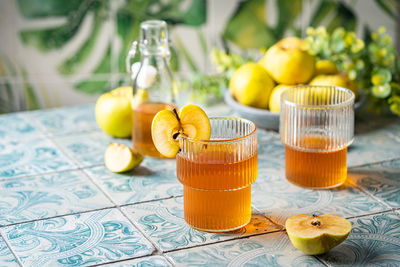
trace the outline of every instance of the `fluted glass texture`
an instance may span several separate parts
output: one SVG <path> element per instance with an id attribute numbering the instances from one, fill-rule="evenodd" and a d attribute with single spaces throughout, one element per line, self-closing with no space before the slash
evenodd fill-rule
<path id="1" fill-rule="evenodd" d="M 218 232 L 219 231 L 227 231 L 239 228 L 247 224 L 251 217 L 251 185 L 257 177 L 257 137 L 255 124 L 247 120 L 230 118 L 210 118 L 212 131 L 210 140 L 198 140 L 184 137 L 180 137 L 181 150 L 177 156 L 177 177 L 184 187 L 184 216 L 187 223 L 193 227 L 201 230 Z"/>
<path id="2" fill-rule="evenodd" d="M 280 132 L 281 140 L 286 147 L 285 161 L 286 177 L 289 181 L 302 186 L 317 188 L 328 188 L 338 186 L 346 180 L 347 174 L 346 159 L 348 146 L 352 143 L 354 136 L 354 93 L 350 90 L 344 88 L 332 86 L 311 86 L 306 85 L 292 88 L 285 91 L 281 94 Z"/>

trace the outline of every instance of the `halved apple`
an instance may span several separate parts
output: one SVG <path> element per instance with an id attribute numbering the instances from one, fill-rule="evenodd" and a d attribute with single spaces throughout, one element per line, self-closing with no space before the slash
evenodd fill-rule
<path id="1" fill-rule="evenodd" d="M 309 255 L 316 255 L 323 254 L 344 241 L 351 231 L 352 226 L 350 222 L 344 218 L 332 214 L 318 215 L 313 215 L 301 214 L 290 217 L 286 222 L 286 230 L 293 245 L 298 249 Z"/>
<path id="2" fill-rule="evenodd" d="M 133 150 L 129 147 L 123 144 L 111 143 L 106 150 L 104 158 L 105 164 L 108 169 L 113 172 L 119 173 L 131 170 L 138 166 L 142 162 L 143 156 Z"/>
<path id="3" fill-rule="evenodd" d="M 180 146 L 179 148 L 178 136 L 183 135 L 191 138 L 203 140 L 209 140 L 211 133 L 211 127 L 210 122 L 205 112 L 198 106 L 190 104 L 185 106 L 184 106 L 178 114 L 176 110 L 163 110 L 157 113 L 152 122 L 152 137 L 154 145 L 160 153 L 166 157 L 174 157 L 179 152 Z"/>

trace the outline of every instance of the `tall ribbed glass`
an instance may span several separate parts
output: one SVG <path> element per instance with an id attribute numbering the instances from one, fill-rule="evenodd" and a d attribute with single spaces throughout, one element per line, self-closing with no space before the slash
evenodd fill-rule
<path id="1" fill-rule="evenodd" d="M 255 124 L 248 120 L 229 118 L 210 118 L 211 128 L 211 140 L 200 140 L 179 136 L 181 150 L 177 155 L 177 177 L 184 187 L 184 218 L 189 225 L 197 229 L 205 231 L 219 232 L 235 230 L 247 224 L 251 218 L 251 184 L 257 179 L 257 137 Z"/>
<path id="2" fill-rule="evenodd" d="M 297 185 L 313 188 L 331 188 L 339 186 L 344 183 L 347 177 L 347 147 L 352 143 L 354 135 L 354 93 L 350 90 L 344 88 L 332 86 L 312 86 L 307 85 L 294 87 L 283 92 L 281 96 L 280 111 L 280 132 L 281 140 L 285 146 L 285 166 L 286 178 L 291 182 Z"/>

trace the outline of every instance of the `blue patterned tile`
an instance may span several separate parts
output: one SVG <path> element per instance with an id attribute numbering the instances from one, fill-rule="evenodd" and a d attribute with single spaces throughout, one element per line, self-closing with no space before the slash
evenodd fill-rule
<path id="1" fill-rule="evenodd" d="M 9 143 L 5 146 L 0 145 L 0 178 L 6 178 L 38 174 L 77 168 L 51 141 L 44 139 L 33 139 L 25 142 L 17 142 Z"/>
<path id="2" fill-rule="evenodd" d="M 167 253 L 166 255 L 178 266 L 213 266 L 217 267 L 222 266 L 269 266 L 273 267 L 278 266 L 294 266 L 298 267 L 305 266 L 325 266 L 312 256 L 306 255 L 293 247 L 289 239 L 285 233 L 280 232 L 278 233 L 271 233 L 254 237 L 216 244 L 203 247 L 199 247 Z"/>
<path id="3" fill-rule="evenodd" d="M 262 182 L 256 181 L 252 187 L 252 204 L 260 211 L 280 224 L 284 224 L 287 218 L 294 215 L 303 213 L 308 214 L 313 214 L 330 213 L 341 216 L 350 217 L 388 210 L 388 208 L 347 183 L 338 188 L 329 190 L 312 190 L 290 184 L 282 175 L 281 179 L 275 179 L 268 182 Z"/>
<path id="4" fill-rule="evenodd" d="M 326 254 L 319 256 L 323 261 L 331 265 L 338 266 L 400 266 L 400 215 L 393 213 L 385 213 L 366 217 L 356 218 L 351 220 L 353 228 L 348 238 L 339 246 L 334 248 Z"/>
<path id="5" fill-rule="evenodd" d="M 112 142 L 122 143 L 126 145 L 132 146 L 131 139 L 120 139 L 112 138 L 104 133 L 102 132 L 89 132 L 91 133 L 78 134 L 76 135 L 62 136 L 55 137 L 54 141 L 62 147 L 64 152 L 74 159 L 76 163 L 81 167 L 86 167 L 103 164 L 104 162 L 104 153 L 108 145 Z"/>
<path id="6" fill-rule="evenodd" d="M 4 145 L 4 146 L 8 143 L 12 143 L 21 140 L 27 140 L 36 138 L 44 136 L 36 126 L 27 118 L 26 113 L 11 113 L 13 114 L 0 115 L 0 146 Z"/>
<path id="7" fill-rule="evenodd" d="M 266 218 L 258 214 L 254 213 L 250 222 L 247 226 L 232 232 L 220 234 L 198 231 L 185 223 L 183 213 L 183 198 L 176 198 L 146 203 L 139 204 L 123 207 L 123 211 L 130 217 L 143 232 L 159 246 L 162 251 L 167 251 L 179 248 L 189 247 L 237 238 L 238 236 L 249 235 L 274 231 L 278 229 L 270 223 Z"/>
<path id="8" fill-rule="evenodd" d="M 275 132 L 258 131 L 265 134 L 258 134 L 258 168 L 266 168 L 278 170 L 283 170 L 285 165 L 285 150 L 284 146 L 281 142 L 279 134 Z"/>
<path id="9" fill-rule="evenodd" d="M 55 135 L 65 135 L 86 132 L 100 129 L 97 124 L 95 120 L 94 109 L 94 105 L 93 104 L 89 105 L 86 105 L 70 107 L 42 110 L 34 111 L 29 113 L 30 117 L 34 118 L 43 129 L 50 134 Z"/>
<path id="10" fill-rule="evenodd" d="M 18 265 L 17 261 L 9 249 L 6 244 L 0 236 L 0 267 L 10 267 L 19 266 L 19 263 Z"/>
<path id="11" fill-rule="evenodd" d="M 0 225 L 4 225 L 55 216 L 112 206 L 113 205 L 89 180 L 82 171 L 68 171 L 51 174 L 9 180 L 0 182 L 0 193 L 1 197 L 0 206 Z"/>
<path id="12" fill-rule="evenodd" d="M 394 208 L 400 208 L 400 160 L 386 162 L 363 166 L 364 167 L 353 168 L 349 170 L 349 177 L 358 185 L 362 188 L 367 191 L 375 197 L 381 200 L 391 207 Z"/>
<path id="13" fill-rule="evenodd" d="M 98 211 L 25 223 L 12 226 L 5 227 L 1 229 L 3 237 L 7 240 L 16 255 L 25 266 L 84 266 L 132 258 L 140 256 L 149 255 L 153 252 L 153 247 L 133 226 L 117 209 L 107 209 Z"/>
<path id="14" fill-rule="evenodd" d="M 175 196 L 181 196 L 183 193 L 183 188 L 176 176 L 176 164 L 175 160 L 163 160 L 146 157 L 139 167 L 130 172 L 122 174 L 111 173 L 105 166 L 100 166 L 92 168 L 84 169 L 100 187 L 112 198 L 114 202 L 120 205 L 164 198 Z"/>
<path id="15" fill-rule="evenodd" d="M 167 260 L 165 257 L 161 256 L 151 256 L 149 257 L 145 257 L 137 259 L 130 260 L 119 262 L 104 265 L 102 266 L 112 267 L 110 266 L 117 267 L 167 267 L 172 266 Z"/>
<path id="16" fill-rule="evenodd" d="M 356 123 L 356 134 L 354 143 L 350 146 L 348 154 L 348 166 L 356 166 L 378 162 L 393 159 L 400 158 L 400 119 L 391 117 L 379 117 L 373 116 L 365 122 Z"/>

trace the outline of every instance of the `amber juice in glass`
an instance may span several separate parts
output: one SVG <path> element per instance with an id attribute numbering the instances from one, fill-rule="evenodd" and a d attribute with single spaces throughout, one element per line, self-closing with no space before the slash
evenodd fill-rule
<path id="1" fill-rule="evenodd" d="M 349 90 L 341 87 L 319 86 L 299 86 L 282 92 L 281 99 L 280 132 L 282 141 L 285 145 L 285 171 L 287 180 L 297 185 L 312 188 L 331 188 L 339 186 L 344 183 L 347 177 L 347 147 L 352 143 L 354 134 L 354 94 Z"/>
<path id="2" fill-rule="evenodd" d="M 346 180 L 347 174 L 347 147 L 325 152 L 312 152 L 299 150 L 285 145 L 285 162 L 286 178 L 291 182 L 295 184 L 307 187 L 324 188 L 342 184 Z M 330 140 L 324 137 L 314 136 L 306 136 L 302 138 L 302 146 L 309 149 L 311 148 L 321 150 L 323 150 L 330 141 Z M 322 173 L 321 170 L 325 170 Z"/>
<path id="3" fill-rule="evenodd" d="M 144 155 L 155 157 L 162 157 L 162 155 L 158 152 L 153 143 L 151 133 L 151 127 L 152 121 L 155 115 L 160 111 L 166 109 L 172 109 L 175 107 L 173 105 L 164 103 L 155 103 L 150 102 L 137 105 L 132 108 L 133 112 L 132 121 L 133 119 L 132 128 L 132 137 L 133 147 L 140 153 Z"/>
<path id="4" fill-rule="evenodd" d="M 198 140 L 180 137 L 181 149 L 177 156 L 177 177 L 184 186 L 184 218 L 189 225 L 199 230 L 216 232 L 229 231 L 241 228 L 251 220 L 251 185 L 257 177 L 257 144 L 256 127 L 252 122 L 244 120 L 223 118 L 211 118 L 212 133 L 211 140 Z"/>

